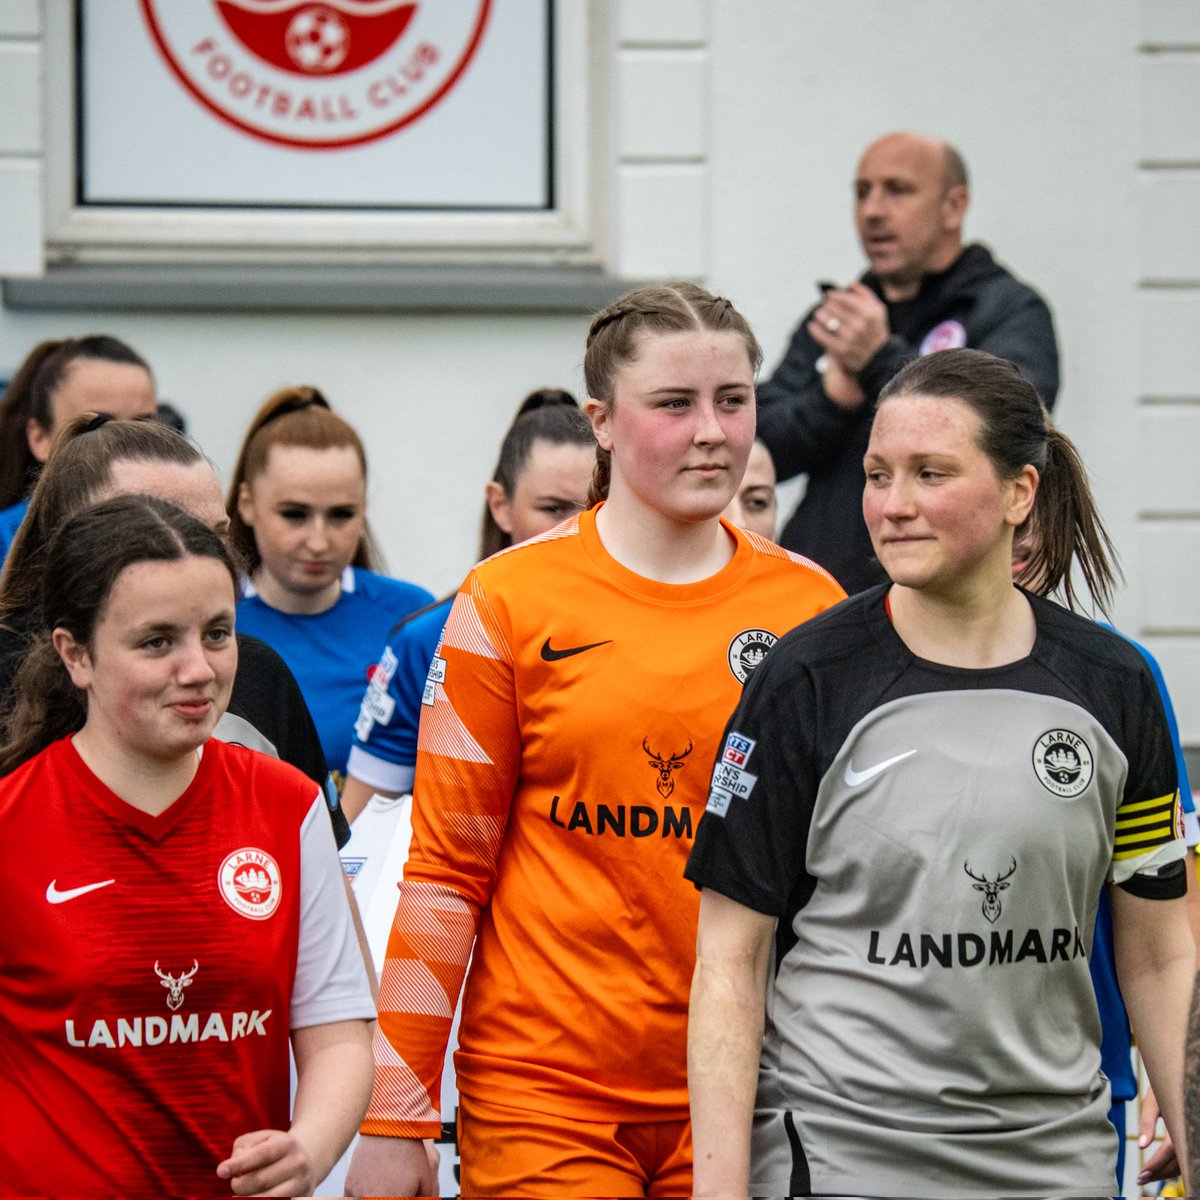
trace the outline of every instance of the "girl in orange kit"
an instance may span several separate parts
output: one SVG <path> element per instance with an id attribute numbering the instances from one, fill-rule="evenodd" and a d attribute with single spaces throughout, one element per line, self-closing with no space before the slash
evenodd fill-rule
<path id="1" fill-rule="evenodd" d="M 747 678 L 779 635 L 844 597 L 824 571 L 720 520 L 743 475 L 755 431 L 754 377 L 761 355 L 752 331 L 729 302 L 690 284 L 637 290 L 597 316 L 589 332 L 584 367 L 598 455 L 594 492 L 599 506 L 478 566 L 462 586 L 431 669 L 418 745 L 413 841 L 383 975 L 375 1091 L 347 1184 L 354 1194 L 425 1194 L 433 1183 L 424 1142 L 440 1129 L 437 1101 L 447 1031 L 469 957 L 459 1050 L 461 1184 L 464 1195 L 687 1195 L 692 1184 L 684 1035 L 698 902 L 681 875 L 707 791 L 721 729 Z"/>

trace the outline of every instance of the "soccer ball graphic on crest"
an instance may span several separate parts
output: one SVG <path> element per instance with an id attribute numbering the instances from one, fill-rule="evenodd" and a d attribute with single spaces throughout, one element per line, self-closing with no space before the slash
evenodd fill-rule
<path id="1" fill-rule="evenodd" d="M 337 68 L 345 59 L 350 49 L 350 34 L 347 25 L 338 13 L 323 5 L 303 9 L 294 16 L 286 31 L 285 42 L 288 55 L 295 64 L 306 72 L 328 72 Z"/>

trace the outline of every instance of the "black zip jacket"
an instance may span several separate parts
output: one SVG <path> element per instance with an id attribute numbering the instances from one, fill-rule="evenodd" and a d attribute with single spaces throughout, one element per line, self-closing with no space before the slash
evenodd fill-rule
<path id="1" fill-rule="evenodd" d="M 867 401 L 851 413 L 837 407 L 824 393 L 816 364 L 823 351 L 805 329 L 813 311 L 805 314 L 772 378 L 758 387 L 758 434 L 772 453 L 780 480 L 807 472 L 807 492 L 779 538 L 784 546 L 809 557 L 831 572 L 850 594 L 888 579 L 875 559 L 861 512 L 865 454 L 876 400 L 883 387 L 906 363 L 921 353 L 922 339 L 946 321 L 958 322 L 966 332 L 966 345 L 1013 361 L 1034 384 L 1050 408 L 1059 388 L 1059 357 L 1051 313 L 1043 298 L 997 263 L 983 245 L 971 244 L 946 271 L 926 276 L 916 298 L 887 306 L 891 336 L 858 376 Z M 861 280 L 882 298 L 882 286 L 869 272 Z"/>

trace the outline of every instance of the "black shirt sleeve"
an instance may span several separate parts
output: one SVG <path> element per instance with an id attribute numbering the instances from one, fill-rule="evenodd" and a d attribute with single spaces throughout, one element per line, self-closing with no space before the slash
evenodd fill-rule
<path id="1" fill-rule="evenodd" d="M 1174 749 L 1161 698 L 1150 671 L 1138 657 L 1140 702 L 1129 707 L 1135 718 L 1125 740 L 1125 749 L 1130 761 L 1125 791 L 1116 819 L 1116 853 L 1138 851 L 1148 853 L 1182 838 L 1183 832 Z M 1183 861 L 1177 861 L 1131 875 L 1118 885 L 1130 893 L 1148 899 L 1175 899 L 1185 895 L 1187 883 Z M 1160 817 L 1155 800 L 1165 804 Z"/>
<path id="2" fill-rule="evenodd" d="M 816 704 L 810 675 L 805 668 L 792 666 L 777 646 L 753 675 L 727 727 L 715 764 L 708 805 L 700 823 L 684 875 L 699 888 L 709 888 L 759 912 L 779 917 L 798 908 L 797 893 L 810 894 L 814 883 L 804 868 L 809 829 L 819 784 L 815 752 Z"/>

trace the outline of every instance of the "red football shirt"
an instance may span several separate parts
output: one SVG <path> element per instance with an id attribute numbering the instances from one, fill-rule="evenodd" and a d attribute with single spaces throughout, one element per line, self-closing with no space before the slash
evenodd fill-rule
<path id="1" fill-rule="evenodd" d="M 284 763 L 216 740 L 206 743 L 196 776 L 183 797 L 157 817 L 125 804 L 92 774 L 69 741 L 64 739 L 0 781 L 0 893 L 6 915 L 0 934 L 0 1194 L 229 1194 L 214 1172 L 241 1132 L 289 1126 L 289 1007 L 297 964 L 302 826 L 314 803 L 314 783 Z"/>

